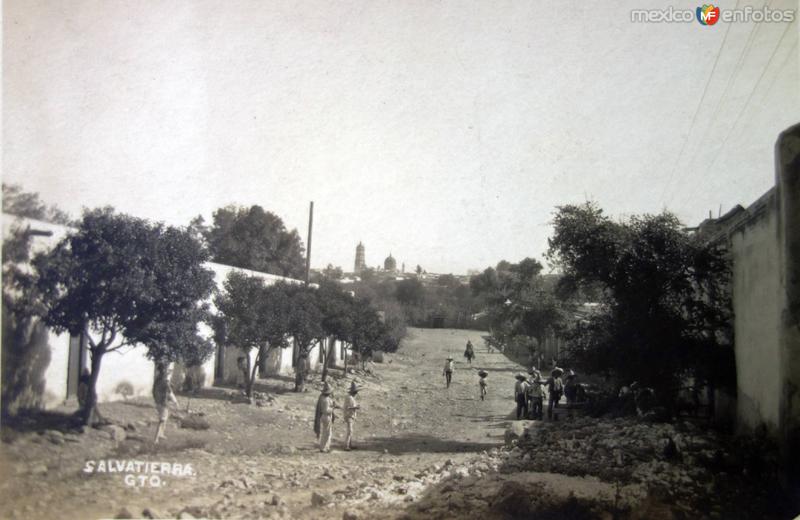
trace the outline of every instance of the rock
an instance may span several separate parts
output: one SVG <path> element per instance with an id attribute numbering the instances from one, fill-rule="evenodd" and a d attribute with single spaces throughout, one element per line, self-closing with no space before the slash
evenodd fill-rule
<path id="1" fill-rule="evenodd" d="M 47 466 L 43 464 L 37 464 L 39 465 L 35 465 L 30 469 L 30 473 L 34 475 L 40 475 L 45 474 L 49 471 L 48 470 Z"/>
<path id="2" fill-rule="evenodd" d="M 152 508 L 145 508 L 142 512 L 142 517 L 149 519 L 156 519 L 169 518 L 170 515 L 165 515 Z"/>
<path id="3" fill-rule="evenodd" d="M 321 507 L 326 505 L 331 502 L 331 498 L 327 495 L 314 491 L 311 496 L 311 502 L 312 506 L 317 507 Z"/>
<path id="4" fill-rule="evenodd" d="M 356 512 L 347 510 L 349 511 L 344 512 L 342 516 L 342 520 L 359 520 L 359 516 Z"/>
<path id="5" fill-rule="evenodd" d="M 178 519 L 192 519 L 203 518 L 208 516 L 202 508 L 198 506 L 189 506 L 182 509 L 178 515 Z"/>
<path id="6" fill-rule="evenodd" d="M 511 445 L 515 441 L 526 440 L 530 438 L 530 437 L 526 429 L 526 423 L 523 421 L 513 421 L 504 433 L 504 440 L 506 445 Z"/>
<path id="7" fill-rule="evenodd" d="M 125 440 L 126 436 L 126 432 L 124 428 L 118 425 L 111 424 L 102 427 L 101 429 L 109 435 L 111 439 L 117 441 L 117 442 Z"/>
<path id="8" fill-rule="evenodd" d="M 278 506 L 285 505 L 285 503 L 283 499 L 278 495 L 277 494 L 273 494 L 273 495 L 270 502 L 272 506 Z"/>
<path id="9" fill-rule="evenodd" d="M 131 519 L 135 518 L 128 508 L 124 507 L 116 514 L 115 519 Z"/>

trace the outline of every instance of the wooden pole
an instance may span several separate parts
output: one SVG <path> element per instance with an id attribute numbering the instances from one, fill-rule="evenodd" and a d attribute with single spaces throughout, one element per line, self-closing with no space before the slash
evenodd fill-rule
<path id="1" fill-rule="evenodd" d="M 311 255 L 312 237 L 313 217 L 314 203 L 312 200 L 310 203 L 309 215 L 308 234 L 307 244 L 306 263 L 305 284 L 308 285 L 310 280 L 310 261 Z"/>

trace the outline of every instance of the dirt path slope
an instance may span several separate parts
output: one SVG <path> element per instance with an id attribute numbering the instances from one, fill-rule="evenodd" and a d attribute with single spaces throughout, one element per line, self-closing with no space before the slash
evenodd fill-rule
<path id="1" fill-rule="evenodd" d="M 341 518 L 345 512 L 361 518 L 394 517 L 438 480 L 442 468 L 453 467 L 500 444 L 512 410 L 513 374 L 522 369 L 498 353 L 488 353 L 478 331 L 412 329 L 401 350 L 373 367 L 374 375 L 356 376 L 365 387 L 358 397 L 363 408 L 357 423 L 356 439 L 358 450 L 342 452 L 343 424 L 336 423 L 332 453 L 322 455 L 316 448 L 312 427 L 318 380 L 307 393 L 294 394 L 288 378 L 263 380 L 260 388 L 275 399 L 260 406 L 232 403 L 233 390 L 215 389 L 191 400 L 191 409 L 204 415 L 211 429 L 198 431 L 169 426 L 167 442 L 154 447 L 149 440 L 155 427 L 155 413 L 149 399 L 103 405 L 103 410 L 115 423 L 128 427 L 124 434 L 93 430 L 79 436 L 63 428 L 5 426 L 0 487 L 0 518 L 48 518 L 57 509 L 59 518 L 92 518 L 130 516 L 240 518 Z M 191 475 L 163 475 L 161 486 L 126 482 L 124 472 L 85 473 L 86 461 L 98 462 L 106 459 L 191 465 Z M 454 356 L 456 368 L 451 387 L 446 390 L 442 370 L 447 354 Z M 478 368 L 488 370 L 489 392 L 486 401 L 479 401 Z M 341 401 L 352 377 L 335 374 L 336 399 Z M 470 367 L 462 355 L 467 338 L 475 345 L 477 358 Z"/>

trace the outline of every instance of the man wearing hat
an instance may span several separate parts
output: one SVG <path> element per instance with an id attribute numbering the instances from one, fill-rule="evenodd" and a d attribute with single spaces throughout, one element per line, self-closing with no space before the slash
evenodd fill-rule
<path id="1" fill-rule="evenodd" d="M 516 414 L 517 420 L 523 419 L 527 412 L 527 400 L 526 400 L 528 385 L 526 381 L 526 377 L 521 373 L 519 373 L 514 377 L 518 380 L 515 384 L 515 401 L 517 405 Z"/>
<path id="2" fill-rule="evenodd" d="M 443 373 L 446 379 L 446 387 L 449 388 L 452 379 L 452 375 L 454 370 L 454 362 L 452 356 L 448 356 L 444 366 Z"/>
<path id="3" fill-rule="evenodd" d="M 356 382 L 352 380 L 349 392 L 344 401 L 344 419 L 346 427 L 345 446 L 345 450 L 348 451 L 352 449 L 351 440 L 352 440 L 354 423 L 357 414 L 357 410 L 360 408 L 355 399 L 357 394 L 360 389 Z"/>
<path id="4" fill-rule="evenodd" d="M 334 417 L 333 411 L 336 406 L 334 401 L 331 387 L 329 383 L 325 382 L 316 406 L 314 430 L 318 437 L 320 452 L 329 452 L 332 433 L 332 425 Z"/>
<path id="5" fill-rule="evenodd" d="M 561 376 L 563 373 L 563 369 L 556 367 L 552 370 L 550 378 L 547 379 L 548 395 L 549 396 L 548 403 L 548 419 L 552 419 L 554 414 L 554 409 L 558 407 L 559 402 L 563 393 L 563 383 Z"/>

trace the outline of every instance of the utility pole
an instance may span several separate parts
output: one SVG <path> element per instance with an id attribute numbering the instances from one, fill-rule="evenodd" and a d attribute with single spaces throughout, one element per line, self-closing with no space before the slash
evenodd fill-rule
<path id="1" fill-rule="evenodd" d="M 312 200 L 310 203 L 309 215 L 308 234 L 307 244 L 306 261 L 305 283 L 308 287 L 310 279 L 310 261 L 311 255 L 312 237 L 313 217 L 314 203 Z"/>

